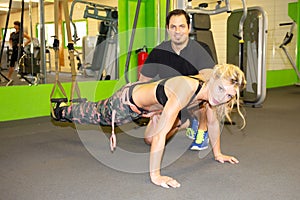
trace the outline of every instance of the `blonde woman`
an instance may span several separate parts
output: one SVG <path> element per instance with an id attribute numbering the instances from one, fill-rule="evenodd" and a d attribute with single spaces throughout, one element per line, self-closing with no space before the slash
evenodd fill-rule
<path id="1" fill-rule="evenodd" d="M 112 96 L 110 98 L 96 102 L 87 102 L 70 106 L 57 105 L 52 115 L 55 120 L 62 121 L 68 121 L 78 123 L 87 123 L 105 125 L 112 125 L 111 150 L 116 147 L 116 140 L 114 132 L 114 125 L 121 125 L 142 117 L 148 117 L 152 118 L 145 131 L 145 142 L 151 145 L 150 152 L 150 164 L 149 169 L 151 181 L 155 184 L 167 188 L 171 187 L 176 188 L 181 186 L 178 181 L 168 176 L 162 176 L 160 172 L 163 153 L 165 146 L 166 140 L 174 134 L 179 128 L 185 128 L 190 124 L 188 111 L 197 108 L 201 105 L 206 106 L 207 124 L 209 132 L 210 143 L 211 143 L 215 160 L 222 163 L 229 162 L 233 164 L 239 162 L 235 157 L 226 155 L 221 152 L 220 145 L 220 130 L 219 121 L 226 116 L 230 119 L 229 115 L 234 104 L 236 104 L 238 112 L 245 124 L 245 119 L 240 111 L 239 98 L 239 93 L 244 88 L 246 83 L 244 74 L 238 67 L 228 64 L 223 65 L 217 65 L 210 71 L 192 77 L 186 76 L 180 76 L 149 83 L 142 83 L 138 82 L 125 85 Z"/>

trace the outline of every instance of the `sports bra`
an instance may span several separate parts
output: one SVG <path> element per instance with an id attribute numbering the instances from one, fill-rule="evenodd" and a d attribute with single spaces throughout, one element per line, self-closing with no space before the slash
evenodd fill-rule
<path id="1" fill-rule="evenodd" d="M 149 113 L 149 111 L 142 108 L 136 105 L 134 101 L 133 100 L 132 93 L 135 86 L 138 85 L 145 84 L 149 82 L 139 82 L 135 84 L 130 86 L 129 89 L 129 99 L 130 103 L 131 103 L 135 106 L 136 106 L 137 109 L 143 114 Z"/>
<path id="2" fill-rule="evenodd" d="M 167 104 L 168 98 L 169 97 L 167 97 L 165 92 L 164 87 L 166 81 L 170 79 L 165 79 L 161 81 L 158 85 L 156 91 L 156 97 L 158 101 L 161 105 L 165 106 L 166 102 Z M 199 81 L 199 84 L 197 89 L 191 98 L 189 103 L 193 100 L 201 89 L 203 84 L 203 81 L 198 79 L 199 78 L 188 76 L 190 78 L 195 79 Z"/>
<path id="3" fill-rule="evenodd" d="M 163 79 L 163 80 L 159 82 L 157 87 L 156 90 L 156 97 L 159 103 L 164 107 L 168 100 L 168 98 L 166 95 L 164 88 L 165 82 L 170 79 Z M 145 84 L 148 82 L 140 82 L 130 86 L 129 89 L 129 99 L 130 103 L 131 103 L 136 106 L 136 107 L 140 112 L 144 114 L 144 113 L 148 113 L 149 111 L 142 108 L 136 105 L 134 101 L 133 102 L 132 94 L 133 90 L 136 85 Z M 199 81 L 199 83 L 198 87 L 195 92 L 191 98 L 189 103 L 193 100 L 201 89 L 203 84 L 203 81 L 195 77 L 190 77 L 189 75 L 189 78 L 195 79 Z"/>

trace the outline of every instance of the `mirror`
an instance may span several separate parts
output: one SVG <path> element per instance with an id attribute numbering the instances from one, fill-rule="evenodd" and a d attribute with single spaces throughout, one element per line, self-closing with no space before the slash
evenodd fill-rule
<path id="1" fill-rule="evenodd" d="M 113 80 L 118 79 L 117 63 L 117 50 L 118 46 L 117 41 L 117 17 L 106 15 L 109 11 L 103 10 L 104 16 L 100 19 L 88 19 L 84 16 L 85 10 L 85 6 L 76 5 L 72 21 L 75 25 L 79 39 L 74 45 L 74 63 L 78 82 L 84 81 L 107 80 Z M 30 37 L 32 41 L 31 45 L 24 47 L 24 52 L 20 58 L 19 62 L 15 66 L 15 70 L 12 76 L 13 81 L 12 85 L 33 85 L 47 83 L 53 83 L 55 80 L 55 52 L 53 48 L 54 38 L 55 33 L 54 28 L 54 6 L 53 2 L 47 2 L 44 7 L 46 12 L 44 13 L 45 17 L 45 42 L 45 60 L 41 64 L 39 45 L 41 41 L 39 41 L 40 35 L 40 16 L 39 7 L 37 3 L 32 4 L 32 8 L 26 3 L 24 14 L 24 30 Z M 60 42 L 59 47 L 58 56 L 60 65 L 59 68 L 60 73 L 59 76 L 61 82 L 72 82 L 71 70 L 68 49 L 67 34 L 63 12 L 63 7 L 59 1 L 59 8 L 62 14 L 59 17 L 58 23 L 59 29 L 58 38 Z M 9 39 L 10 33 L 15 31 L 13 24 L 14 21 L 20 21 L 20 10 L 13 10 L 13 6 L 9 17 L 9 21 L 4 44 L 1 62 L 0 86 L 6 86 L 8 82 L 7 78 L 12 50 L 9 44 Z M 0 40 L 2 39 L 6 24 L 7 16 L 4 14 L 0 16 L 0 28 L 2 28 L 2 34 Z M 97 55 L 96 61 L 94 61 L 94 53 L 96 50 L 96 46 L 100 44 L 103 40 L 104 35 L 104 40 L 113 38 L 113 39 L 97 48 L 97 53 L 103 53 L 102 56 Z M 116 0 L 109 3 L 115 7 L 119 2 Z M 74 36 L 74 28 L 71 22 L 71 35 Z M 105 65 L 110 65 L 113 67 L 101 67 L 101 70 L 95 68 Z M 114 55 L 110 58 L 106 59 L 107 55 Z M 101 28 L 101 22 L 105 22 Z M 106 30 L 105 34 L 100 32 Z M 113 25 L 108 23 L 113 21 Z M 98 39 L 101 34 L 102 38 Z M 92 68 L 91 71 L 86 69 Z M 100 48 L 106 48 L 103 50 Z"/>

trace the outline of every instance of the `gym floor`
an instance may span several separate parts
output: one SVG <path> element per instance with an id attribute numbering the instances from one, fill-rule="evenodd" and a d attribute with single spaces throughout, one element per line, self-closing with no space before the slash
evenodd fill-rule
<path id="1" fill-rule="evenodd" d="M 85 147 L 88 141 L 83 142 L 82 136 L 77 126 L 66 123 L 57 123 L 46 117 L 5 122 L 0 122 L 0 200 L 51 200 L 58 199 L 63 200 L 104 199 L 121 200 L 128 199 L 132 200 L 173 199 L 197 199 L 222 200 L 285 199 L 300 199 L 300 172 L 300 144 L 299 118 L 300 108 L 300 88 L 295 86 L 279 88 L 268 89 L 266 99 L 262 108 L 245 107 L 247 126 L 241 132 L 237 125 L 225 125 L 221 136 L 222 152 L 234 155 L 239 159 L 240 163 L 235 165 L 217 163 L 213 158 L 212 153 L 208 150 L 202 152 L 202 157 L 198 152 L 183 149 L 183 154 L 170 165 L 162 169 L 162 173 L 174 177 L 181 183 L 181 187 L 177 189 L 163 189 L 152 184 L 146 172 L 136 173 L 117 170 L 101 161 L 113 159 L 123 149 L 127 148 L 131 151 L 149 151 L 149 146 L 145 145 L 142 138 L 118 133 L 118 148 L 111 154 L 107 143 L 103 146 L 99 145 L 96 149 L 105 152 L 106 157 L 96 159 Z M 140 165 L 140 162 L 126 162 L 127 157 L 113 164 L 121 168 L 126 165 L 132 164 L 133 168 Z M 192 142 L 181 132 L 177 133 L 181 138 L 183 143 Z M 142 135 L 144 127 L 135 129 L 138 135 Z M 181 148 L 179 144 L 172 144 L 174 148 Z M 149 157 L 144 157 L 146 163 Z M 82 130 L 88 129 L 83 126 Z"/>

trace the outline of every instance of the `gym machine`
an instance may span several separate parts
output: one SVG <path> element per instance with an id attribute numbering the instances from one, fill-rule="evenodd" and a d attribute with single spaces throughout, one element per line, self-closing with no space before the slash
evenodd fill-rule
<path id="1" fill-rule="evenodd" d="M 238 34 L 239 27 L 236 22 L 241 19 L 243 13 L 243 9 L 234 10 L 229 17 L 227 21 L 227 62 L 229 63 L 236 64 L 241 63 L 239 65 L 244 72 L 246 77 L 247 83 L 246 88 L 241 95 L 245 104 L 254 107 L 261 107 L 265 99 L 266 95 L 266 61 L 267 29 L 268 25 L 267 16 L 264 10 L 260 7 L 247 7 L 248 13 L 243 26 L 242 27 L 244 31 L 243 44 L 243 49 L 237 50 L 240 45 L 239 39 L 236 35 Z M 242 57 L 244 59 L 238 59 Z M 237 56 L 239 53 L 239 57 Z"/>
<path id="2" fill-rule="evenodd" d="M 92 59 L 91 66 L 84 68 L 86 75 L 91 74 L 98 72 L 97 80 L 108 79 L 118 79 L 118 42 L 117 36 L 118 30 L 118 13 L 117 8 L 101 4 L 98 4 L 86 1 L 78 0 L 74 0 L 71 5 L 70 16 L 70 20 L 74 28 L 73 40 L 75 43 L 78 39 L 75 23 L 73 23 L 72 19 L 74 7 L 77 3 L 85 4 L 86 6 L 83 17 L 86 18 L 90 18 L 98 20 L 101 20 L 99 34 L 95 45 L 94 54 Z M 87 43 L 94 39 L 86 36 L 83 40 L 83 46 L 85 47 Z M 87 63 L 85 59 L 89 53 L 87 50 L 89 49 L 83 49 L 83 63 Z M 105 15 L 101 14 L 105 13 Z"/>
<path id="3" fill-rule="evenodd" d="M 177 1 L 177 7 L 184 9 L 193 16 L 196 15 L 214 15 L 226 12 L 231 14 L 230 15 L 227 20 L 227 62 L 239 66 L 245 73 L 247 81 L 246 89 L 242 92 L 241 96 L 245 104 L 255 107 L 260 107 L 265 99 L 266 93 L 266 69 L 265 62 L 267 23 L 267 17 L 263 9 L 259 7 L 255 7 L 247 8 L 245 0 L 241 0 L 242 8 L 235 10 L 231 10 L 230 1 L 228 0 L 216 1 L 215 9 L 207 9 L 208 5 L 207 3 L 201 3 L 197 8 L 192 8 L 191 4 L 191 0 L 187 0 L 183 1 Z"/>

